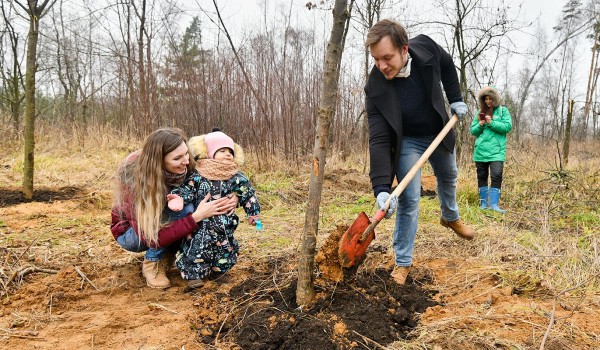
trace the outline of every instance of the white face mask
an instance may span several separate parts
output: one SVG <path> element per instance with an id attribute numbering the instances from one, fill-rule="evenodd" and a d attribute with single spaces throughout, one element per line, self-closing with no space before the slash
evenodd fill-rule
<path id="1" fill-rule="evenodd" d="M 399 73 L 394 77 L 401 78 L 406 78 L 410 75 L 411 69 L 411 63 L 412 59 L 409 54 L 408 57 L 406 65 L 399 71 Z"/>

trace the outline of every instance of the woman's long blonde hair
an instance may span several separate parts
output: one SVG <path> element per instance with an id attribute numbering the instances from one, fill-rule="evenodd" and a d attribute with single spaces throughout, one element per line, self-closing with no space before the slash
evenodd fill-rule
<path id="1" fill-rule="evenodd" d="M 166 220 L 161 216 L 167 202 L 166 197 L 168 189 L 165 183 L 165 178 L 163 174 L 163 160 L 165 156 L 187 141 L 184 132 L 177 128 L 162 128 L 154 131 L 145 139 L 139 156 L 134 163 L 132 188 L 133 196 L 134 215 L 137 221 L 138 234 L 149 244 L 156 244 L 158 240 L 158 231 L 166 224 Z M 191 161 L 188 167 L 188 171 L 192 170 Z"/>

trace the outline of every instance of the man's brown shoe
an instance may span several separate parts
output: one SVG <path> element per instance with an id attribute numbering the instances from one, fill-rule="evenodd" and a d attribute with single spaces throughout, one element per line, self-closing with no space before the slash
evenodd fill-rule
<path id="1" fill-rule="evenodd" d="M 394 269 L 391 274 L 392 279 L 398 284 L 400 285 L 404 285 L 405 283 L 411 267 L 395 266 Z"/>
<path id="2" fill-rule="evenodd" d="M 448 221 L 443 218 L 440 218 L 440 224 L 445 227 L 451 229 L 460 237 L 467 240 L 471 240 L 474 238 L 475 234 L 474 230 L 469 226 L 465 224 L 459 219 L 455 221 Z"/>

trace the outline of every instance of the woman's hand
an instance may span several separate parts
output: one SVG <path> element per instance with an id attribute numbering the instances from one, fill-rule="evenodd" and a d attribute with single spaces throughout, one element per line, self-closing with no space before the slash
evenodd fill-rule
<path id="1" fill-rule="evenodd" d="M 485 122 L 489 124 L 491 124 L 492 118 L 491 116 L 487 115 L 485 117 Z"/>
<path id="2" fill-rule="evenodd" d="M 200 203 L 194 213 L 192 213 L 192 216 L 197 223 L 202 220 L 213 216 L 226 214 L 234 210 L 237 204 L 237 196 L 233 205 L 231 202 L 231 198 L 225 197 L 209 202 L 211 196 L 209 193 Z"/>

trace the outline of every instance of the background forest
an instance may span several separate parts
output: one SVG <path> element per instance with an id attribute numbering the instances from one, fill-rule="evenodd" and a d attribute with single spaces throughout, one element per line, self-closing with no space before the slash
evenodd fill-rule
<path id="1" fill-rule="evenodd" d="M 83 141 L 88 132 L 108 132 L 141 137 L 160 126 L 177 125 L 192 135 L 206 132 L 215 126 L 221 127 L 242 144 L 264 155 L 277 155 L 293 160 L 311 151 L 320 92 L 326 41 L 331 24 L 330 2 L 263 1 L 254 6 L 232 1 L 201 1 L 185 2 L 173 0 L 101 1 L 85 2 L 62 0 L 29 2 L 43 7 L 34 21 L 26 10 L 28 1 L 2 1 L 0 69 L 2 76 L 0 91 L 1 123 L 7 134 L 20 138 L 28 122 L 24 120 L 27 52 L 31 47 L 31 28 L 37 29 L 37 73 L 35 77 L 35 121 L 39 126 L 60 125 L 62 137 L 78 137 Z M 432 36 L 455 57 L 464 97 L 473 114 L 477 108 L 475 97 L 481 87 L 490 83 L 500 89 L 514 119 L 513 140 L 535 138 L 542 142 L 563 142 L 569 133 L 576 138 L 599 137 L 598 41 L 600 30 L 598 1 L 565 1 L 550 33 L 531 13 L 525 19 L 521 3 L 490 1 L 439 1 L 413 2 L 386 0 L 351 1 L 351 23 L 345 35 L 346 47 L 340 69 L 339 92 L 332 129 L 333 153 L 365 152 L 367 142 L 362 88 L 372 63 L 362 44 L 368 28 L 380 18 L 392 17 L 405 24 L 410 35 L 425 34 Z M 467 122 L 460 126 L 463 136 L 458 148 L 468 148 L 473 141 L 464 133 Z M 573 101 L 572 114 L 569 120 L 569 101 Z M 463 161 L 470 158 L 468 150 L 462 157 Z"/>

